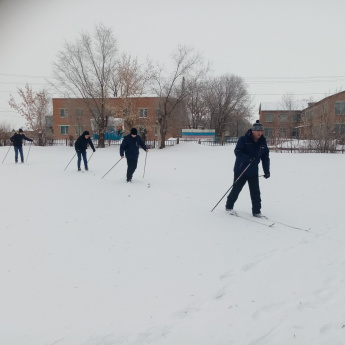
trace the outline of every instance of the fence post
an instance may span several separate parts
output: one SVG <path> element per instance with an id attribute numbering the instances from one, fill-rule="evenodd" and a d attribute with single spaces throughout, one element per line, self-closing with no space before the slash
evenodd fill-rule
<path id="1" fill-rule="evenodd" d="M 65 142 L 67 147 L 68 145 L 68 141 L 66 137 Z"/>

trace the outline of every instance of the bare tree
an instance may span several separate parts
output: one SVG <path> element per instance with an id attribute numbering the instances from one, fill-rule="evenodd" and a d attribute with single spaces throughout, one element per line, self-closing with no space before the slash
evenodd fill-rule
<path id="1" fill-rule="evenodd" d="M 6 139 L 9 139 L 11 136 L 11 125 L 6 122 L 0 122 L 0 146 L 2 145 L 6 145 Z"/>
<path id="2" fill-rule="evenodd" d="M 98 147 L 104 147 L 104 136 L 108 123 L 108 119 L 111 115 L 111 111 L 109 103 L 109 97 L 111 93 L 111 89 L 113 72 L 116 68 L 116 62 L 117 46 L 111 30 L 101 24 L 96 26 L 93 37 L 88 33 L 82 33 L 75 43 L 65 43 L 64 48 L 58 54 L 56 63 L 54 63 L 54 76 L 56 80 L 55 87 L 67 97 L 74 97 L 82 100 L 91 113 L 93 118 L 94 126 L 98 132 L 99 136 Z"/>
<path id="3" fill-rule="evenodd" d="M 137 123 L 138 119 L 138 110 L 132 97 L 140 97 L 146 93 L 146 89 L 153 77 L 153 68 L 151 62 L 147 61 L 145 65 L 140 65 L 137 59 L 125 54 L 123 54 L 117 63 L 116 68 L 113 73 L 110 86 L 113 96 L 121 99 L 120 105 L 115 110 L 119 117 L 123 117 L 126 129 L 134 127 Z"/>
<path id="4" fill-rule="evenodd" d="M 209 109 L 207 105 L 206 96 L 208 88 L 208 82 L 203 78 L 201 79 L 194 79 L 188 86 L 186 101 L 185 101 L 188 114 L 188 123 L 189 127 L 193 129 L 197 129 L 200 127 L 204 128 L 209 126 L 210 116 Z"/>
<path id="5" fill-rule="evenodd" d="M 305 110 L 304 124 L 308 130 L 307 135 L 309 139 L 309 149 L 315 149 L 319 152 L 334 152 L 336 148 L 336 139 L 341 139 L 341 135 L 336 132 L 335 107 L 334 109 L 336 98 L 335 96 L 331 96 L 322 102 L 318 102 Z"/>
<path id="6" fill-rule="evenodd" d="M 10 96 L 9 105 L 13 108 L 19 113 L 26 119 L 28 128 L 33 131 L 37 132 L 40 146 L 44 145 L 45 131 L 45 122 L 46 116 L 51 115 L 51 98 L 46 90 L 44 89 L 40 91 L 36 92 L 26 83 L 25 89 L 18 88 L 18 92 L 21 102 L 17 102 L 11 94 Z"/>
<path id="7" fill-rule="evenodd" d="M 224 135 L 225 130 L 234 125 L 234 123 L 239 124 L 239 119 L 241 118 L 245 119 L 249 117 L 252 107 L 251 100 L 244 82 L 242 78 L 234 75 L 223 75 L 210 81 L 210 86 L 207 95 L 207 102 L 211 118 L 211 126 L 216 130 L 216 135 L 220 136 Z"/>
<path id="8" fill-rule="evenodd" d="M 170 73 L 166 73 L 163 67 L 158 66 L 154 77 L 155 81 L 153 88 L 155 93 L 159 98 L 159 109 L 156 115 L 156 119 L 159 126 L 160 140 L 160 147 L 161 149 L 165 147 L 165 140 L 168 129 L 169 123 L 173 117 L 182 117 L 181 111 L 185 108 L 182 105 L 185 100 L 187 95 L 188 85 L 194 78 L 193 74 L 201 73 L 198 69 L 201 59 L 199 55 L 195 53 L 193 49 L 185 46 L 179 46 L 172 56 L 172 70 Z"/>

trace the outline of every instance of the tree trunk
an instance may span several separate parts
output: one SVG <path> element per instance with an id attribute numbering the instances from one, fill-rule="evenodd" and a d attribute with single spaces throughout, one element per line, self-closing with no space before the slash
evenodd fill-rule
<path id="1" fill-rule="evenodd" d="M 38 134 L 38 146 L 44 146 L 43 134 L 44 133 L 40 132 Z"/>
<path id="2" fill-rule="evenodd" d="M 105 135 L 103 131 L 102 130 L 99 134 L 98 147 L 99 148 L 105 148 Z"/>
<path id="3" fill-rule="evenodd" d="M 161 131 L 160 143 L 160 147 L 158 148 L 162 149 L 165 148 L 165 135 L 164 131 Z"/>

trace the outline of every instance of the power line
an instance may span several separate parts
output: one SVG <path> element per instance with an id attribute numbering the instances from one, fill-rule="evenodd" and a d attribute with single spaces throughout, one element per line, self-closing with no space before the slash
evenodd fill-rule
<path id="1" fill-rule="evenodd" d="M 24 84 L 24 83 L 26 84 L 27 82 L 4 82 L 0 81 L 0 84 Z M 50 83 L 46 83 L 42 82 L 43 83 L 29 83 L 27 84 L 34 85 L 50 85 Z"/>
<path id="2" fill-rule="evenodd" d="M 13 77 L 17 77 L 34 78 L 51 78 L 51 76 L 46 76 L 24 75 L 8 74 L 4 73 L 0 73 L 0 76 Z"/>
<path id="3" fill-rule="evenodd" d="M 260 76 L 250 77 L 242 77 L 245 79 L 316 79 L 335 78 L 345 78 L 345 75 L 338 75 L 336 76 L 308 76 L 298 77 L 284 76 L 276 77 L 264 76 L 258 77 Z"/>

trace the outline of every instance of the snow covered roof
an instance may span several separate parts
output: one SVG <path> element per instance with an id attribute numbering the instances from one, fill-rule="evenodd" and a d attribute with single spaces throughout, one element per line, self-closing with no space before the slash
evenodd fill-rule
<path id="1" fill-rule="evenodd" d="M 294 101 L 291 109 L 287 109 L 285 105 L 281 102 L 264 102 L 260 104 L 261 108 L 261 111 L 268 111 L 287 110 L 302 110 L 308 107 L 308 102 L 304 101 Z"/>

